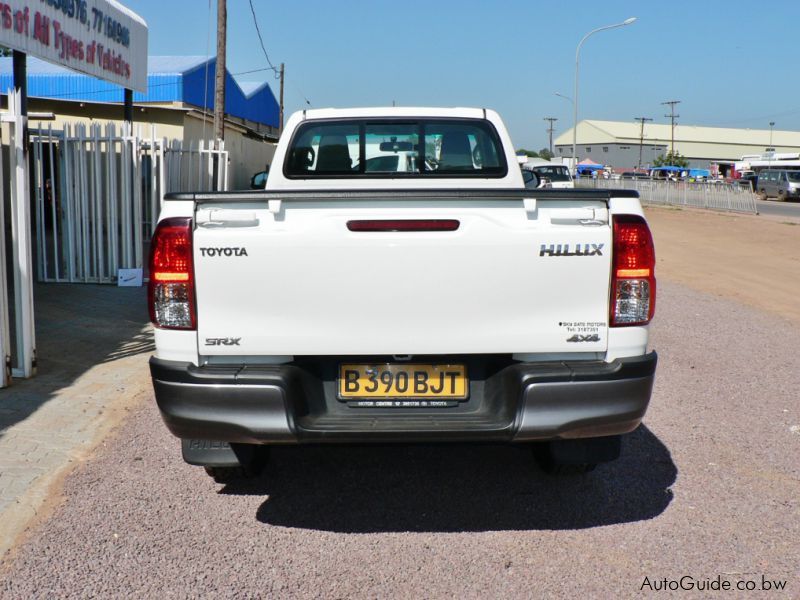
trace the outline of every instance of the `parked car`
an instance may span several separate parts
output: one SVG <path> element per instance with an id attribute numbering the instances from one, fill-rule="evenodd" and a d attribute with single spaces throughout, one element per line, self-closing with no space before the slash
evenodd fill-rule
<path id="1" fill-rule="evenodd" d="M 774 169 L 767 169 L 761 171 L 758 177 L 757 184 L 757 192 L 760 199 L 765 200 L 770 197 L 773 197 L 780 201 L 784 201 L 788 199 L 800 200 L 800 170 Z"/>
<path id="2" fill-rule="evenodd" d="M 648 179 L 650 178 L 647 173 L 639 172 L 623 172 L 621 176 L 622 179 Z"/>
<path id="3" fill-rule="evenodd" d="M 557 163 L 543 162 L 545 163 L 534 163 L 529 161 L 521 166 L 526 187 L 530 188 L 531 186 L 529 173 L 535 174 L 538 180 L 534 187 L 550 187 L 555 189 L 564 188 L 574 188 L 574 183 L 568 168 L 564 165 Z"/>

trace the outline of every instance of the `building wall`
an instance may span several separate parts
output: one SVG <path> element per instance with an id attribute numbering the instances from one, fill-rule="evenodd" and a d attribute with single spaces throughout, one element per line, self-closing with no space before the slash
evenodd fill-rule
<path id="1" fill-rule="evenodd" d="M 275 150 L 275 144 L 259 139 L 247 134 L 245 130 L 238 128 L 225 126 L 225 149 L 229 152 L 228 177 L 228 185 L 230 190 L 241 189 L 249 189 L 251 177 L 271 163 Z M 204 139 L 208 140 L 212 133 L 213 126 L 211 121 L 207 121 L 204 128 L 203 119 L 191 114 L 186 114 L 184 124 L 184 142 L 198 144 L 200 140 Z"/>
<path id="2" fill-rule="evenodd" d="M 123 106 L 101 103 L 90 103 L 39 98 L 29 98 L 28 112 L 54 113 L 55 119 L 51 121 L 43 121 L 41 126 L 45 129 L 51 124 L 54 129 L 62 129 L 65 123 L 81 123 L 85 124 L 115 122 L 120 129 L 123 123 Z M 183 135 L 183 125 L 184 111 L 154 107 L 136 107 L 134 111 L 134 128 L 141 128 L 142 137 L 148 138 L 154 135 L 158 138 L 180 139 Z M 30 128 L 38 128 L 39 124 L 33 116 L 29 121 Z"/>
<path id="3" fill-rule="evenodd" d="M 579 162 L 587 158 L 599 164 L 610 166 L 618 170 L 631 170 L 637 167 L 639 159 L 639 144 L 600 143 L 588 145 L 578 144 L 576 150 Z M 667 146 L 661 145 L 644 144 L 642 148 L 642 167 L 646 168 L 651 165 L 656 157 L 667 152 Z M 556 146 L 554 150 L 557 157 L 572 157 L 572 149 L 571 145 Z"/>
<path id="4" fill-rule="evenodd" d="M 743 155 L 765 153 L 771 146 L 777 152 L 800 153 L 800 132 L 721 128 L 686 125 L 676 125 L 674 133 L 674 149 L 688 159 L 691 167 L 708 168 L 713 163 L 728 164 L 740 160 Z M 577 132 L 577 152 L 578 162 L 587 158 L 602 164 L 610 164 L 619 168 L 635 166 L 638 161 L 638 149 L 641 130 L 639 124 L 631 122 L 585 120 L 579 122 Z M 648 124 L 644 131 L 643 165 L 653 161 L 652 146 L 661 146 L 664 154 L 672 144 L 672 128 L 667 124 Z M 555 140 L 556 156 L 572 156 L 572 131 L 571 127 Z M 632 161 L 630 155 L 614 152 L 627 145 L 637 155 Z M 608 152 L 603 152 L 602 147 L 608 147 Z"/>

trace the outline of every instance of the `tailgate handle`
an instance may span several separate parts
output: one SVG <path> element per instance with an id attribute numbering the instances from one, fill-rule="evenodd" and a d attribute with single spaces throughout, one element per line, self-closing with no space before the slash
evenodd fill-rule
<path id="1" fill-rule="evenodd" d="M 577 221 L 584 225 L 600 225 L 608 223 L 608 208 L 602 208 L 582 207 L 580 208 L 571 208 L 551 209 L 549 212 L 550 221 L 568 221 L 572 222 Z"/>
<path id="2" fill-rule="evenodd" d="M 211 209 L 197 213 L 196 218 L 197 225 L 201 227 L 251 227 L 259 225 L 259 220 L 255 213 L 234 210 L 218 209 Z"/>

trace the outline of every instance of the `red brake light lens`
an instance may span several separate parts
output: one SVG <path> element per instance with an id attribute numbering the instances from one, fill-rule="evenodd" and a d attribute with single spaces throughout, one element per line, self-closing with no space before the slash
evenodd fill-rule
<path id="1" fill-rule="evenodd" d="M 353 232 L 423 232 L 454 231 L 458 229 L 460 225 L 460 221 L 452 219 L 383 219 L 381 220 L 352 220 L 347 222 L 347 229 Z"/>
<path id="2" fill-rule="evenodd" d="M 196 329 L 192 236 L 192 219 L 188 217 L 174 217 L 162 220 L 158 225 L 151 241 L 151 249 L 149 267 L 149 304 L 151 321 L 158 327 L 166 329 L 178 329 L 191 330 Z"/>
<path id="3" fill-rule="evenodd" d="M 645 220 L 638 215 L 616 215 L 613 220 L 613 246 L 610 324 L 614 326 L 627 326 L 647 324 L 654 315 L 656 295 L 655 262 L 655 254 L 652 236 Z"/>

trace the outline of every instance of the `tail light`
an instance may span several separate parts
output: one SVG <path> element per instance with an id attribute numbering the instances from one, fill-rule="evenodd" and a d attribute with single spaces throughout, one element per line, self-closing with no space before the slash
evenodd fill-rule
<path id="1" fill-rule="evenodd" d="M 351 220 L 347 222 L 347 227 L 349 231 L 356 232 L 427 232 L 454 231 L 458 229 L 460 225 L 460 221 L 453 219 L 392 219 L 388 220 Z"/>
<path id="2" fill-rule="evenodd" d="M 194 291 L 194 278 L 192 244 L 192 219 L 188 217 L 175 217 L 162 220 L 158 225 L 151 241 L 149 272 L 150 279 L 148 288 L 150 317 L 154 325 L 158 328 L 192 330 L 196 329 L 196 317 Z"/>
<path id="3" fill-rule="evenodd" d="M 643 217 L 632 215 L 618 215 L 613 218 L 613 243 L 610 320 L 611 326 L 630 326 L 647 324 L 654 315 L 656 297 L 655 254 L 652 235 Z"/>

